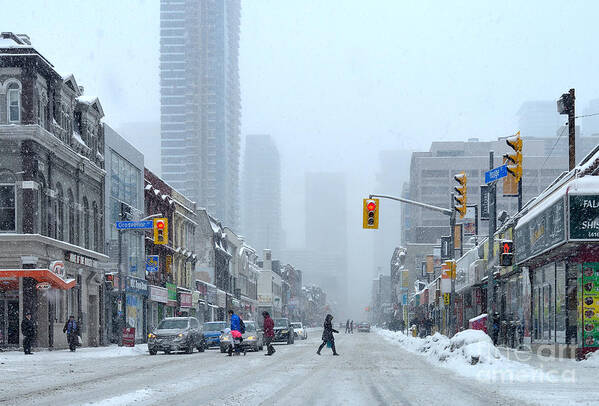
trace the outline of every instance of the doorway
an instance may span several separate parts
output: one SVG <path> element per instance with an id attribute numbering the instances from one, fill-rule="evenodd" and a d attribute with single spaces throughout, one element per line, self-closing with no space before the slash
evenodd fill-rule
<path id="1" fill-rule="evenodd" d="M 19 346 L 19 303 L 17 299 L 2 297 L 0 300 L 0 346 Z"/>

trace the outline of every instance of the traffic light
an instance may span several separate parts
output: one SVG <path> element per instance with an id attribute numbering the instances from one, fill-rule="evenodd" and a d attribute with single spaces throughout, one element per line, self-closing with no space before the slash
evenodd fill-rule
<path id="1" fill-rule="evenodd" d="M 363 229 L 378 229 L 379 218 L 378 207 L 379 203 L 379 199 L 363 199 Z"/>
<path id="2" fill-rule="evenodd" d="M 515 177 L 517 183 L 519 182 L 522 176 L 522 148 L 523 144 L 520 135 L 520 131 L 515 135 L 506 139 L 507 145 L 514 150 L 513 155 L 507 154 L 504 155 L 504 158 L 506 158 L 508 165 L 507 169 L 510 174 Z"/>
<path id="3" fill-rule="evenodd" d="M 509 240 L 503 240 L 500 247 L 501 251 L 500 258 L 500 266 L 511 266 L 513 263 L 514 250 L 513 249 L 513 241 Z"/>
<path id="4" fill-rule="evenodd" d="M 454 175 L 454 179 L 458 182 L 459 186 L 453 188 L 457 194 L 454 198 L 456 204 L 454 207 L 456 211 L 460 214 L 460 218 L 464 218 L 466 214 L 467 208 L 467 179 L 466 175 L 464 171 Z"/>
<path id="5" fill-rule="evenodd" d="M 168 222 L 167 218 L 156 218 L 153 220 L 154 240 L 154 244 L 161 245 L 166 245 L 168 242 Z"/>

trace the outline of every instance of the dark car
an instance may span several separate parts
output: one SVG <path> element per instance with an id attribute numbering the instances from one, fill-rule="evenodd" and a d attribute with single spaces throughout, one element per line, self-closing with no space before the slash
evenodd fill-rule
<path id="1" fill-rule="evenodd" d="M 223 321 L 215 321 L 213 322 L 205 322 L 203 326 L 203 331 L 206 342 L 208 347 L 220 347 L 220 338 L 222 331 L 227 328 L 227 323 Z"/>
<path id="2" fill-rule="evenodd" d="M 148 347 L 150 355 L 156 355 L 158 351 L 163 351 L 167 354 L 173 351 L 184 351 L 190 354 L 193 353 L 194 346 L 198 351 L 203 352 L 207 346 L 199 323 L 197 319 L 193 317 L 173 317 L 162 320 L 154 331 L 148 335 Z"/>
<path id="3" fill-rule="evenodd" d="M 370 332 L 370 323 L 366 322 L 360 322 L 357 327 L 357 331 L 360 332 Z"/>
<path id="4" fill-rule="evenodd" d="M 274 338 L 274 342 L 285 342 L 288 344 L 294 344 L 294 331 L 292 326 L 287 318 L 274 318 L 274 332 L 275 336 Z"/>

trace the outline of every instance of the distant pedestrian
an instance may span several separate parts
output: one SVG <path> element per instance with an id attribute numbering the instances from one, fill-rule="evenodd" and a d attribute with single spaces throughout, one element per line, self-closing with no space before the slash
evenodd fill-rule
<path id="1" fill-rule="evenodd" d="M 267 347 L 267 351 L 266 356 L 270 356 L 276 352 L 272 344 L 274 337 L 274 322 L 267 311 L 265 311 L 262 313 L 264 320 L 263 324 L 264 336 L 264 343 Z"/>
<path id="2" fill-rule="evenodd" d="M 350 325 L 350 331 L 352 335 L 353 333 L 354 326 L 354 322 L 352 319 Z"/>
<path id="3" fill-rule="evenodd" d="M 348 319 L 347 318 L 346 327 L 345 333 L 348 334 L 350 331 L 350 320 Z"/>
<path id="4" fill-rule="evenodd" d="M 75 320 L 73 315 L 71 315 L 68 320 L 65 324 L 63 328 L 63 333 L 66 333 L 70 351 L 73 353 L 78 345 L 79 331 L 79 324 Z"/>
<path id="5" fill-rule="evenodd" d="M 21 331 L 24 337 L 23 340 L 23 344 L 24 354 L 28 355 L 32 355 L 31 348 L 34 340 L 35 334 L 35 325 L 32 319 L 31 313 L 27 312 L 21 324 Z"/>
<path id="6" fill-rule="evenodd" d="M 317 351 L 317 355 L 321 355 L 320 353 L 322 349 L 325 345 L 329 345 L 332 349 L 334 355 L 340 355 L 336 351 L 333 333 L 340 333 L 333 328 L 332 321 L 333 317 L 331 314 L 327 314 L 324 324 L 324 330 L 322 336 L 322 342 Z"/>

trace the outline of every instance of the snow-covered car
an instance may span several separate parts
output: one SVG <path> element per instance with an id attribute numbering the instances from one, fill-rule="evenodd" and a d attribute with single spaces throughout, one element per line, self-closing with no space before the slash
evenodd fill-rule
<path id="1" fill-rule="evenodd" d="M 274 318 L 274 332 L 275 336 L 274 338 L 274 342 L 285 342 L 288 344 L 294 344 L 294 333 L 293 328 L 287 318 Z"/>
<path id="2" fill-rule="evenodd" d="M 203 331 L 208 348 L 209 347 L 220 347 L 220 337 L 222 333 L 227 327 L 227 323 L 223 321 L 215 321 L 213 322 L 205 322 L 203 326 Z"/>
<path id="3" fill-rule="evenodd" d="M 258 330 L 257 326 L 255 321 L 244 321 L 245 327 L 245 333 L 242 334 L 243 341 L 241 346 L 247 349 L 255 351 L 262 351 L 263 347 L 263 336 L 262 332 Z M 231 336 L 230 334 L 221 334 L 220 339 L 220 350 L 222 354 L 227 351 L 230 344 Z"/>
<path id="4" fill-rule="evenodd" d="M 168 354 L 172 351 L 184 351 L 191 354 L 195 346 L 200 352 L 204 352 L 207 345 L 200 327 L 198 320 L 193 317 L 173 317 L 162 320 L 154 331 L 148 335 L 148 348 L 150 355 L 156 355 L 158 351 L 163 351 Z"/>
<path id="5" fill-rule="evenodd" d="M 360 322 L 357 327 L 358 332 L 370 332 L 370 323 L 366 322 Z"/>
<path id="6" fill-rule="evenodd" d="M 291 325 L 293 328 L 294 332 L 294 336 L 295 338 L 299 338 L 303 340 L 307 339 L 307 332 L 306 328 L 304 328 L 301 322 L 292 322 Z"/>

